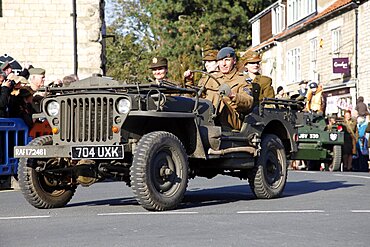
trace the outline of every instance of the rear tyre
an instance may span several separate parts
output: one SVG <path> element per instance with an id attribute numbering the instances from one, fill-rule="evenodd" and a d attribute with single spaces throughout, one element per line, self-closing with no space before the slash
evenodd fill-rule
<path id="1" fill-rule="evenodd" d="M 49 177 L 44 176 L 41 172 L 36 172 L 35 168 L 41 164 L 41 167 L 49 161 L 48 159 L 21 158 L 19 161 L 18 171 L 19 185 L 22 192 L 26 200 L 33 206 L 37 208 L 45 208 L 43 209 L 52 208 L 63 207 L 70 201 L 74 194 L 77 186 L 61 186 Z M 41 136 L 31 141 L 27 146 L 35 146 L 52 145 L 52 136 Z"/>
<path id="2" fill-rule="evenodd" d="M 287 178 L 287 165 L 286 156 L 285 152 L 284 147 L 281 141 L 276 135 L 269 134 L 264 136 L 262 141 L 261 148 L 261 152 L 257 161 L 257 166 L 249 176 L 249 184 L 253 192 L 257 198 L 263 199 L 267 199 L 276 198 L 281 196 L 285 187 L 286 182 Z"/>
<path id="3" fill-rule="evenodd" d="M 159 131 L 149 133 L 143 136 L 138 143 L 134 154 L 133 163 L 130 169 L 131 182 L 132 188 L 137 200 L 145 209 L 160 211 L 174 209 L 182 200 L 188 184 L 188 163 L 186 151 L 181 142 L 176 136 L 167 132 Z"/>

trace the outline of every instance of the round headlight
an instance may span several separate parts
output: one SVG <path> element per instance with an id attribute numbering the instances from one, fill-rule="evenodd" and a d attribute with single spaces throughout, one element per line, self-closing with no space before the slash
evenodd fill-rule
<path id="1" fill-rule="evenodd" d="M 52 102 L 48 103 L 47 108 L 47 112 L 49 115 L 54 117 L 58 115 L 59 113 L 60 107 L 59 103 L 55 101 L 50 101 Z"/>
<path id="2" fill-rule="evenodd" d="M 127 114 L 130 110 L 131 104 L 129 100 L 127 99 L 120 99 L 118 102 L 117 107 L 117 111 L 121 114 Z"/>

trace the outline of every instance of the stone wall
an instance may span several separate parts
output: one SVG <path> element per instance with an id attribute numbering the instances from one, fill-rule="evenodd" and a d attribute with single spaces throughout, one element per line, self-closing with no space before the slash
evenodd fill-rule
<path id="1" fill-rule="evenodd" d="M 2 32 L 0 43 L 0 56 L 6 54 L 13 57 L 20 63 L 28 62 L 35 67 L 41 67 L 46 69 L 46 82 L 51 81 L 65 76 L 74 72 L 73 18 L 71 14 L 73 11 L 72 1 L 50 0 L 2 0 L 3 17 L 0 17 L 0 29 Z M 102 60 L 101 29 L 103 21 L 102 19 L 101 10 L 104 6 L 104 0 L 76 0 L 77 5 L 78 75 L 81 79 L 89 76 L 93 73 L 101 73 Z"/>

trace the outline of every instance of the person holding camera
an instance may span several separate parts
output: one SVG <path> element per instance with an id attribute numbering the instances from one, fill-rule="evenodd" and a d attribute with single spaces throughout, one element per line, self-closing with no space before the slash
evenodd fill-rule
<path id="1" fill-rule="evenodd" d="M 2 73 L 0 76 L 1 85 L 0 90 L 0 116 L 1 118 L 8 117 L 8 109 L 10 96 L 14 86 L 15 82 L 12 80 L 12 76 L 8 76 L 9 78 L 10 79 L 5 79 L 5 77 Z M 15 74 L 10 74 L 13 75 Z"/>

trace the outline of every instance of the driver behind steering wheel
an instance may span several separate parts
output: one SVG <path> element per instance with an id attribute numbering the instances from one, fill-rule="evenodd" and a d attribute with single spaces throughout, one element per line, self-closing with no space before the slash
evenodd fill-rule
<path id="1" fill-rule="evenodd" d="M 202 92 L 201 97 L 206 99 L 212 102 L 217 102 L 219 99 L 219 93 L 218 91 L 219 83 L 215 81 L 212 77 L 206 74 L 202 74 L 202 76 L 198 82 L 197 87 L 202 88 Z M 202 59 L 207 73 L 215 77 L 219 71 L 217 60 L 217 56 L 218 50 L 206 50 Z M 186 80 L 186 86 L 194 86 L 194 73 L 190 70 L 184 71 L 184 76 Z"/>
<path id="2" fill-rule="evenodd" d="M 241 114 L 246 114 L 252 111 L 253 99 L 252 94 L 245 79 L 245 76 L 239 73 L 236 67 L 236 55 L 234 49 L 230 47 L 224 47 L 217 53 L 217 61 L 220 72 L 216 75 L 217 80 L 221 83 L 221 87 L 226 88 L 230 88 L 230 90 L 220 90 L 221 102 L 218 110 L 219 114 L 219 121 L 222 126 L 228 126 L 234 129 L 240 130 L 242 123 Z"/>

